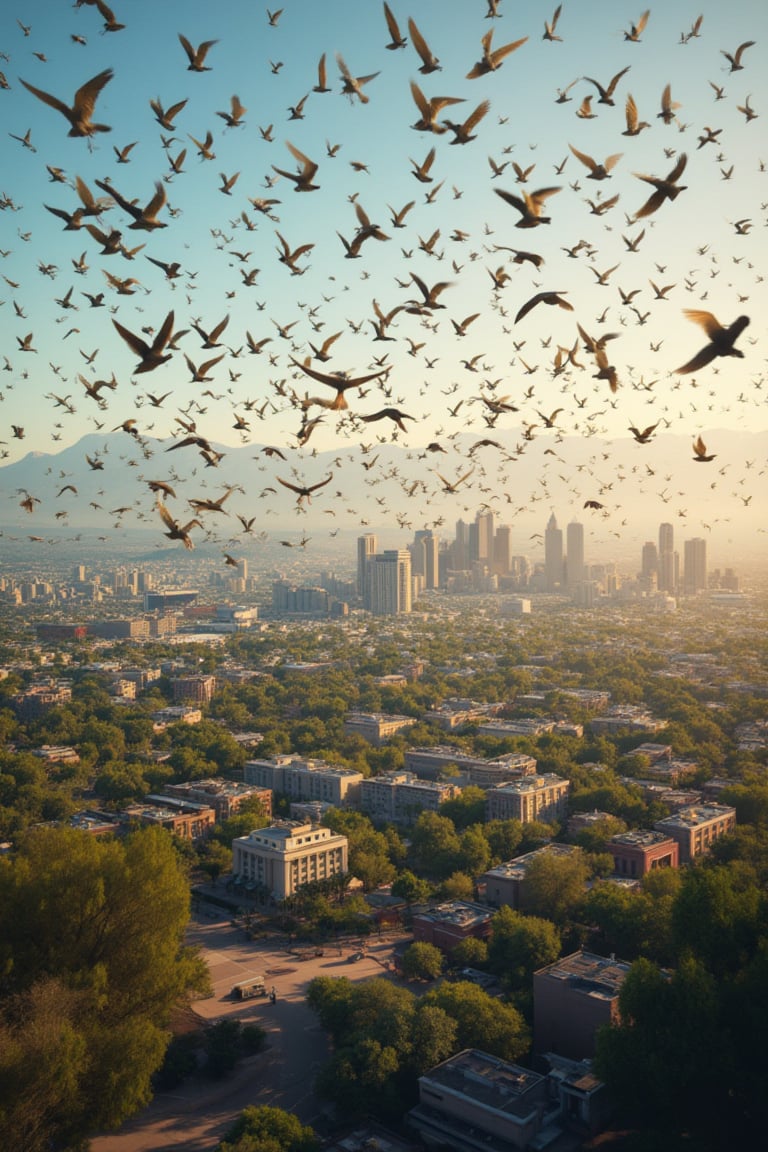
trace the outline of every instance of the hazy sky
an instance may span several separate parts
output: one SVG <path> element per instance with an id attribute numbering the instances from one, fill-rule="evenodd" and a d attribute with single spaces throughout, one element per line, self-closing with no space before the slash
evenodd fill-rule
<path id="1" fill-rule="evenodd" d="M 542 37 L 556 5 L 500 0 L 497 19 L 487 19 L 487 0 L 393 0 L 390 6 L 408 45 L 394 50 L 379 0 L 287 0 L 274 22 L 255 1 L 115 0 L 114 17 L 126 28 L 108 33 L 94 4 L 27 0 L 3 6 L 0 27 L 2 132 L 0 136 L 0 322 L 5 371 L 0 371 L 0 437 L 7 465 L 31 451 L 55 452 L 102 425 L 105 433 L 129 418 L 152 440 L 180 433 L 179 412 L 211 441 L 278 446 L 288 459 L 269 458 L 267 476 L 319 478 L 312 449 L 344 454 L 333 485 L 355 495 L 377 474 L 361 467 L 380 437 L 419 450 L 437 442 L 446 450 L 412 466 L 427 492 L 474 469 L 449 438 L 456 432 L 489 439 L 509 430 L 555 441 L 559 435 L 613 439 L 615 452 L 604 473 L 644 450 L 627 438 L 629 425 L 703 440 L 717 461 L 690 469 L 689 503 L 706 512 L 709 485 L 725 464 L 735 486 L 745 461 L 718 453 L 717 430 L 765 430 L 766 290 L 768 199 L 768 8 L 755 0 L 654 6 L 637 43 L 626 38 L 644 11 L 622 0 L 564 1 L 551 42 Z M 90 222 L 140 252 L 106 256 L 85 228 L 70 230 L 47 207 L 73 212 L 81 203 L 72 183 L 78 175 L 98 198 L 97 180 L 109 182 L 129 201 L 148 204 L 159 179 L 167 195 L 156 230 L 130 229 L 131 216 L 117 204 Z M 297 447 L 302 415 L 292 393 L 331 400 L 333 390 L 298 373 L 288 357 L 301 360 L 337 332 L 328 363 L 312 359 L 313 369 L 366 374 L 386 355 L 386 397 L 376 384 L 346 393 L 351 412 L 308 410 L 324 419 L 304 448 Z M 206 350 L 194 329 L 182 337 L 168 364 L 135 376 L 137 356 L 117 334 L 111 319 L 149 340 L 173 308 L 176 330 L 228 321 L 217 348 Z M 91 138 L 69 138 L 66 118 L 23 87 L 22 80 L 71 104 L 76 89 L 108 67 L 115 73 L 97 98 L 93 119 L 112 128 Z M 718 359 L 693 375 L 674 375 L 708 340 L 683 309 L 709 310 L 726 326 L 743 313 L 752 321 L 736 342 L 744 359 Z M 461 122 L 484 100 L 491 103 L 470 144 L 452 144 L 453 131 L 421 132 L 411 81 L 427 96 L 461 99 L 436 117 Z M 498 500 L 509 470 L 494 448 L 462 486 L 470 503 Z M 683 152 L 688 156 L 679 196 L 645 219 L 633 219 L 654 189 L 635 174 L 667 177 Z M 433 310 L 397 313 L 384 341 L 374 340 L 374 300 L 384 313 L 422 298 L 412 273 L 430 286 L 447 281 Z M 520 194 L 557 187 L 544 206 L 551 223 L 520 229 L 521 214 L 494 191 Z M 734 515 L 757 518 L 767 489 L 759 459 L 734 500 Z M 616 334 L 605 346 L 619 384 L 614 395 L 578 336 L 577 321 L 593 339 Z M 313 191 L 302 193 L 274 170 L 298 171 L 288 142 L 318 164 Z M 489 31 L 493 49 L 524 40 L 495 70 L 468 80 Z M 147 474 L 168 475 L 169 459 L 182 478 L 200 463 L 192 447 L 152 461 Z M 344 256 L 360 225 L 356 203 L 389 240 L 365 239 L 355 260 Z M 354 77 L 372 76 L 361 89 L 368 102 L 342 94 L 338 52 Z M 540 304 L 515 323 L 517 311 L 538 292 L 559 292 L 573 310 Z M 189 71 L 180 33 L 195 46 L 213 39 L 201 72 Z M 441 65 L 422 74 L 409 16 Z M 149 99 L 168 107 L 186 99 L 170 132 L 158 125 Z M 278 259 L 279 232 L 291 249 L 312 243 L 292 271 Z M 387 407 L 407 413 L 405 434 L 387 418 L 368 424 L 358 419 Z M 607 179 L 594 179 L 573 148 L 601 163 L 618 154 Z M 111 380 L 102 411 L 78 378 Z M 197 365 L 223 354 L 204 383 L 193 382 L 184 355 Z M 631 93 L 646 129 L 628 136 L 625 103 Z M 117 294 L 106 274 L 138 280 L 131 295 Z M 498 245 L 537 254 L 544 262 L 518 264 Z M 235 94 L 246 108 L 239 127 L 225 124 Z M 667 83 L 676 106 L 670 124 L 659 115 Z M 579 342 L 576 364 L 554 362 L 558 350 Z M 429 183 L 412 175 L 434 147 Z M 210 131 L 215 159 L 201 159 L 197 145 Z M 323 53 L 329 92 L 314 92 Z M 181 267 L 173 281 L 147 257 Z M 610 105 L 598 95 L 622 69 Z M 495 416 L 482 397 L 516 407 Z M 735 71 L 726 56 L 750 40 Z M 248 351 L 246 332 L 266 345 L 258 356 Z M 272 219 L 250 201 L 273 197 Z M 491 277 L 501 268 L 510 279 L 497 291 Z M 51 180 L 46 165 L 64 170 L 66 183 Z M 391 219 L 412 200 L 399 229 Z M 477 313 L 462 336 L 454 326 Z M 301 120 L 289 112 L 306 97 Z"/>

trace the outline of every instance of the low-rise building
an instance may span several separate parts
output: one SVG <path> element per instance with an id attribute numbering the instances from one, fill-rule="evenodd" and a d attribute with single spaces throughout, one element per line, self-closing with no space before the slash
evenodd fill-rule
<path id="1" fill-rule="evenodd" d="M 542 1128 L 548 1106 L 546 1077 L 476 1049 L 461 1052 L 444 1061 L 419 1078 L 419 1104 L 409 1112 L 408 1119 L 429 1149 L 449 1148 L 461 1152 L 479 1152 L 482 1148 L 495 1152 L 506 1152 L 510 1149 L 528 1150 Z"/>
<path id="2" fill-rule="evenodd" d="M 521 736 L 530 737 L 544 734 L 554 730 L 557 722 L 554 718 L 534 717 L 526 717 L 507 720 L 496 719 L 482 722 L 477 729 L 478 735 L 489 736 L 498 739 L 504 739 Z"/>
<path id="3" fill-rule="evenodd" d="M 656 822 L 653 828 L 673 838 L 679 846 L 679 856 L 681 864 L 689 863 L 702 855 L 707 854 L 715 840 L 732 832 L 736 825 L 736 813 L 734 808 L 715 804 L 699 804 L 682 809 Z"/>
<path id="4" fill-rule="evenodd" d="M 150 717 L 154 724 L 160 726 L 177 723 L 184 723 L 192 725 L 202 723 L 202 711 L 198 708 L 179 705 L 170 705 L 150 713 Z"/>
<path id="5" fill-rule="evenodd" d="M 270 893 L 275 900 L 285 899 L 307 884 L 347 874 L 348 868 L 348 842 L 345 836 L 333 833 L 330 829 L 307 822 L 291 821 L 279 821 L 266 828 L 253 831 L 246 836 L 233 840 L 233 874 L 245 882 L 257 885 Z"/>
<path id="6" fill-rule="evenodd" d="M 551 822 L 565 818 L 570 781 L 549 773 L 510 781 L 488 790 L 486 803 L 487 819 L 517 819 L 524 823 L 534 821 Z"/>
<path id="7" fill-rule="evenodd" d="M 654 733 L 661 730 L 667 726 L 667 722 L 655 717 L 643 706 L 623 704 L 611 706 L 605 713 L 590 720 L 589 727 L 594 734 L 612 734 L 621 732 Z"/>
<path id="8" fill-rule="evenodd" d="M 566 858 L 583 852 L 578 846 L 552 843 L 498 865 L 485 872 L 478 883 L 485 889 L 485 901 L 494 907 L 509 906 L 516 910 L 525 907 L 525 881 L 528 870 L 532 862 L 544 856 Z"/>
<path id="9" fill-rule="evenodd" d="M 490 937 L 492 912 L 483 905 L 461 901 L 448 901 L 414 914 L 412 920 L 412 928 L 415 941 L 430 943 L 448 953 L 461 941 L 471 936 L 482 940 Z"/>
<path id="10" fill-rule="evenodd" d="M 73 747 L 61 745 L 46 745 L 31 750 L 31 754 L 47 764 L 70 764 L 75 765 L 80 763 L 80 756 Z"/>
<path id="11" fill-rule="evenodd" d="M 306 758 L 291 754 L 281 754 L 269 758 L 248 760 L 244 766 L 244 779 L 246 783 L 270 790 L 298 801 L 319 800 L 341 807 L 358 803 L 362 773 L 350 768 L 330 765 L 322 759 Z"/>
<path id="12" fill-rule="evenodd" d="M 217 820 L 214 809 L 208 805 L 179 800 L 169 796 L 151 795 L 146 798 L 146 802 L 129 805 L 118 813 L 118 818 L 122 823 L 159 826 L 165 828 L 183 839 L 197 840 L 207 835 Z"/>
<path id="13" fill-rule="evenodd" d="M 395 714 L 351 712 L 346 715 L 344 722 L 344 734 L 360 736 L 376 747 L 380 746 L 393 736 L 402 731 L 414 726 L 417 722 L 416 718 Z"/>
<path id="14" fill-rule="evenodd" d="M 593 1057 L 595 1049 L 595 1034 L 600 1026 L 619 1020 L 619 992 L 631 966 L 627 963 L 580 950 L 533 973 L 534 1012 L 534 1052 L 539 1055 L 549 1051 L 576 1060 Z"/>
<path id="15" fill-rule="evenodd" d="M 679 863 L 679 846 L 676 840 L 664 832 L 652 830 L 635 830 L 613 836 L 607 841 L 607 851 L 612 855 L 615 875 L 639 878 L 656 869 L 667 867 L 677 868 Z"/>
<path id="16" fill-rule="evenodd" d="M 216 687 L 216 678 L 212 675 L 200 675 L 179 677 L 172 680 L 171 685 L 174 703 L 179 704 L 193 704 L 198 705 L 211 703 Z"/>
<path id="17" fill-rule="evenodd" d="M 411 772 L 392 772 L 362 780 L 359 795 L 359 806 L 371 819 L 399 823 L 409 823 L 415 821 L 422 811 L 437 811 L 442 803 L 459 795 L 462 789 L 453 784 L 420 779 Z"/>
<path id="18" fill-rule="evenodd" d="M 272 813 L 272 791 L 237 781 L 232 781 L 221 778 L 195 780 L 177 784 L 164 785 L 164 793 L 176 799 L 207 804 L 214 808 L 217 822 L 227 819 L 239 810 L 246 801 L 257 799 L 265 816 L 271 819 Z"/>

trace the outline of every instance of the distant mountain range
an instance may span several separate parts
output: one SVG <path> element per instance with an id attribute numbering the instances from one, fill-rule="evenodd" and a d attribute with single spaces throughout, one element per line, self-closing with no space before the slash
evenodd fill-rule
<path id="1" fill-rule="evenodd" d="M 181 524 L 196 517 L 188 499 L 216 499 L 230 486 L 237 486 L 220 513 L 201 513 L 205 528 L 224 541 L 243 532 L 238 516 L 253 520 L 253 533 L 385 531 L 405 542 L 416 528 L 431 527 L 444 538 L 453 538 L 456 519 L 472 520 L 478 510 L 493 510 L 498 523 L 513 525 L 513 552 L 524 551 L 521 541 L 542 530 L 552 510 L 561 524 L 578 518 L 597 539 L 654 538 L 660 521 L 674 522 L 678 540 L 711 533 L 711 539 L 757 552 L 765 550 L 763 507 L 768 489 L 768 433 L 710 429 L 705 436 L 712 462 L 695 463 L 692 448 L 694 437 L 660 434 L 647 443 L 559 435 L 556 430 L 539 431 L 527 442 L 520 429 L 489 429 L 486 444 L 475 435 L 462 434 L 422 448 L 376 442 L 364 455 L 358 446 L 303 456 L 298 462 L 288 449 L 285 460 L 266 454 L 257 442 L 241 446 L 213 445 L 223 455 L 217 467 L 208 467 L 194 445 L 169 452 L 172 441 L 138 440 L 126 433 L 90 434 L 55 453 L 32 453 L 0 469 L 0 488 L 6 499 L 0 511 L 0 529 L 6 533 L 51 534 L 70 539 L 77 532 L 96 529 L 114 543 L 121 532 L 149 532 L 161 541 L 164 530 L 147 480 L 167 480 L 177 492 L 166 504 Z M 301 501 L 276 478 L 311 486 L 331 475 L 333 480 L 310 499 Z M 456 487 L 455 493 L 445 493 L 443 480 Z M 32 512 L 20 506 L 30 496 Z M 584 507 L 589 500 L 603 507 Z"/>

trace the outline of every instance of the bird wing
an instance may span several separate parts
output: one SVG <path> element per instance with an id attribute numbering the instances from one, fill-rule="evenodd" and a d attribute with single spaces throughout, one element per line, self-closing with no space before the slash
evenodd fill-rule
<path id="1" fill-rule="evenodd" d="M 20 78 L 22 85 L 45 103 L 61 112 L 69 118 L 71 114 L 71 110 L 67 104 L 51 94 L 39 89 Z"/>
<path id="2" fill-rule="evenodd" d="M 114 74 L 112 69 L 108 68 L 90 79 L 76 91 L 73 103 L 73 110 L 79 117 L 89 120 L 93 112 L 98 95 L 108 82 L 112 79 Z"/>
<path id="3" fill-rule="evenodd" d="M 122 324 L 112 317 L 113 325 L 125 341 L 134 352 L 143 359 L 148 356 L 151 350 L 145 341 L 122 325 Z"/>
<path id="4" fill-rule="evenodd" d="M 688 319 L 702 326 L 710 340 L 714 339 L 725 330 L 710 311 L 694 309 L 685 309 L 684 313 Z"/>

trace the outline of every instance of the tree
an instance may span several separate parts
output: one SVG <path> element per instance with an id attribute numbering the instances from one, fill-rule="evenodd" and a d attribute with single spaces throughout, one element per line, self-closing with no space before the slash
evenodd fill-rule
<path id="1" fill-rule="evenodd" d="M 450 955 L 450 963 L 453 968 L 458 969 L 467 967 L 484 968 L 488 961 L 488 945 L 486 941 L 472 936 L 468 936 L 456 944 L 452 949 Z"/>
<path id="2" fill-rule="evenodd" d="M 151 1078 L 161 1063 L 168 1041 L 167 1023 L 171 1009 L 180 1000 L 208 988 L 208 974 L 195 952 L 183 946 L 182 938 L 189 914 L 189 887 L 169 835 L 161 829 L 138 830 L 123 841 L 95 839 L 73 829 L 43 827 L 27 832 L 14 856 L 0 859 L 0 970 L 3 974 L 3 1028 L 12 1041 L 10 1061 L 3 1066 L 6 1081 L 17 1085 L 19 1099 L 37 1099 L 41 1116 L 48 1117 L 36 1143 L 4 1145 L 35 1149 L 81 1139 L 96 1128 L 114 1128 L 151 1098 Z M 65 1064 L 50 1080 L 50 1095 L 24 1045 L 28 1019 L 51 1005 L 50 980 L 56 980 L 62 992 L 50 1013 L 55 1046 Z M 71 1083 L 65 1115 L 55 1102 L 62 1075 Z M 76 1052 L 76 1067 L 66 1063 Z"/>
<path id="3" fill-rule="evenodd" d="M 312 1128 L 301 1124 L 297 1117 L 278 1108 L 261 1105 L 246 1108 L 218 1146 L 215 1152 L 317 1152 L 320 1144 Z"/>
<path id="4" fill-rule="evenodd" d="M 527 916 L 505 905 L 493 917 L 491 924 L 491 935 L 488 945 L 488 959 L 491 970 L 501 977 L 512 990 L 519 992 L 530 988 L 533 974 L 538 969 L 553 962 L 560 956 L 561 941 L 559 931 L 551 921 L 533 916 Z"/>
<path id="5" fill-rule="evenodd" d="M 444 802 L 440 807 L 440 814 L 451 819 L 457 831 L 466 829 L 471 825 L 482 823 L 485 817 L 486 795 L 484 790 L 474 785 L 470 785 L 462 790 L 459 796 Z"/>
<path id="6" fill-rule="evenodd" d="M 564 924 L 573 911 L 582 901 L 588 874 L 588 864 L 582 852 L 576 849 L 565 856 L 548 851 L 537 855 L 528 863 L 521 895 L 521 905 L 531 914 L 545 917 L 560 925 Z"/>
<path id="7" fill-rule="evenodd" d="M 444 958 L 439 948 L 426 942 L 416 941 L 405 950 L 402 957 L 402 971 L 408 980 L 434 980 L 443 972 Z"/>
<path id="8" fill-rule="evenodd" d="M 457 1024 L 457 1045 L 460 1049 L 476 1047 L 506 1060 L 515 1061 L 528 1049 L 530 1038 L 527 1026 L 523 1017 L 515 1008 L 489 995 L 475 984 L 465 981 L 454 983 L 443 983 L 437 988 L 429 991 L 422 999 L 422 1004 L 442 1008 Z"/>
<path id="9" fill-rule="evenodd" d="M 429 898 L 431 891 L 429 883 L 418 877 L 411 870 L 403 870 L 393 882 L 391 889 L 392 895 L 405 900 L 407 904 L 421 903 Z"/>
<path id="10" fill-rule="evenodd" d="M 462 862 L 461 851 L 461 842 L 451 820 L 432 811 L 423 811 L 412 829 L 410 855 L 418 869 L 428 876 L 438 879 L 445 877 L 459 868 Z"/>
<path id="11" fill-rule="evenodd" d="M 455 871 L 442 882 L 439 887 L 439 899 L 444 900 L 454 900 L 471 901 L 475 893 L 475 886 L 472 877 L 465 872 Z"/>

